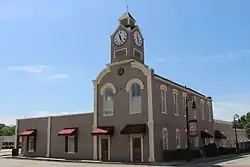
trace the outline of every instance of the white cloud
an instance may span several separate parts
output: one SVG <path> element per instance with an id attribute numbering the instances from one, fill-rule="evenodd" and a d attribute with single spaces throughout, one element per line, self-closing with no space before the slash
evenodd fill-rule
<path id="1" fill-rule="evenodd" d="M 214 101 L 214 116 L 216 119 L 220 119 L 230 121 L 232 121 L 233 117 L 233 115 L 237 113 L 237 114 L 242 115 L 248 113 L 246 112 L 250 112 L 250 94 L 242 93 L 238 93 L 236 94 L 228 95 L 224 97 L 219 98 Z"/>
<path id="2" fill-rule="evenodd" d="M 45 111 L 41 111 L 36 114 L 27 116 L 20 116 L 22 117 L 15 116 L 11 115 L 13 116 L 1 116 L 0 114 L 0 123 L 3 123 L 7 125 L 15 125 L 16 123 L 16 119 L 29 118 L 41 117 L 50 116 L 57 116 L 62 115 L 77 114 L 86 113 L 90 113 L 93 111 L 89 111 L 79 110 L 78 111 L 74 111 L 70 112 L 69 111 L 55 112 Z"/>
<path id="3" fill-rule="evenodd" d="M 7 67 L 7 70 L 12 71 L 20 71 L 30 73 L 41 73 L 45 71 L 46 69 L 50 68 L 49 66 L 45 65 L 38 65 L 36 66 L 11 66 Z"/>
<path id="4" fill-rule="evenodd" d="M 9 71 L 26 72 L 24 73 L 37 74 L 34 76 L 38 77 L 43 80 L 54 80 L 63 79 L 67 79 L 69 78 L 69 74 L 65 73 L 58 73 L 51 71 L 52 67 L 51 67 L 47 65 L 25 65 L 23 66 L 8 66 L 6 69 Z"/>

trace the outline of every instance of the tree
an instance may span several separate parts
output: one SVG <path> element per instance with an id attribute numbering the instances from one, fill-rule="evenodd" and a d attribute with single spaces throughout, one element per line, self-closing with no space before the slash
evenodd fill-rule
<path id="1" fill-rule="evenodd" d="M 0 136 L 11 136 L 15 134 L 15 126 L 7 126 L 3 125 L 5 126 L 0 126 Z"/>
<path id="2" fill-rule="evenodd" d="M 246 113 L 248 114 L 243 115 L 236 121 L 236 128 L 243 129 L 247 129 L 245 130 L 250 131 L 250 112 Z M 235 125 L 233 126 L 234 128 L 235 126 Z"/>

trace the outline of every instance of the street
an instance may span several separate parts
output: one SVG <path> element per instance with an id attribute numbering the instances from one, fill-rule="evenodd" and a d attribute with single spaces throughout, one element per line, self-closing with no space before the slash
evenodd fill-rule
<path id="1" fill-rule="evenodd" d="M 119 166 L 121 167 L 126 166 L 137 167 L 144 166 L 148 166 L 146 165 L 135 165 L 117 164 L 113 164 L 93 163 L 80 163 L 64 162 L 60 162 L 44 161 L 32 160 L 8 159 L 0 156 L 0 162 L 1 166 L 6 167 L 100 167 Z M 197 164 L 191 163 L 181 165 L 179 166 L 188 167 L 199 166 L 210 167 L 214 166 L 221 167 L 238 167 L 236 166 L 245 167 L 250 167 L 250 155 L 245 155 L 247 156 L 243 156 L 231 158 L 220 160 L 212 161 L 204 163 L 195 163 Z M 152 167 L 158 167 L 153 165 L 152 165 Z"/>

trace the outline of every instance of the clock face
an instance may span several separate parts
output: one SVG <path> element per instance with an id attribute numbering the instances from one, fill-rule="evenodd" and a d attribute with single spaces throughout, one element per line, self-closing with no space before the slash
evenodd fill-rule
<path id="1" fill-rule="evenodd" d="M 135 43 L 138 47 L 142 46 L 142 38 L 141 34 L 137 31 L 136 30 L 133 34 L 134 41 Z"/>
<path id="2" fill-rule="evenodd" d="M 121 45 L 125 43 L 127 39 L 127 34 L 125 30 L 120 30 L 115 34 L 114 39 L 114 43 L 117 45 Z"/>

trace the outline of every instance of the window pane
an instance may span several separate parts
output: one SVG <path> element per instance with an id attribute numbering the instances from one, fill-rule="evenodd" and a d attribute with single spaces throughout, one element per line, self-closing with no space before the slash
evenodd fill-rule
<path id="1" fill-rule="evenodd" d="M 75 152 L 75 136 L 68 136 L 68 152 L 72 152 L 71 153 Z"/>
<path id="2" fill-rule="evenodd" d="M 106 88 L 104 95 L 106 97 L 103 99 L 108 100 L 112 100 L 113 98 L 113 90 L 110 88 Z"/>
<path id="3" fill-rule="evenodd" d="M 132 90 L 132 97 L 136 97 L 141 96 L 140 88 L 139 84 L 133 84 L 131 88 Z"/>
<path id="4" fill-rule="evenodd" d="M 34 151 L 34 143 L 35 145 L 34 140 L 34 136 L 30 136 L 29 139 L 29 151 Z"/>

